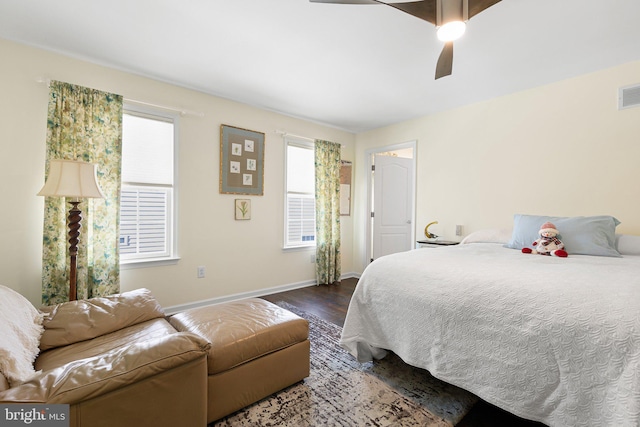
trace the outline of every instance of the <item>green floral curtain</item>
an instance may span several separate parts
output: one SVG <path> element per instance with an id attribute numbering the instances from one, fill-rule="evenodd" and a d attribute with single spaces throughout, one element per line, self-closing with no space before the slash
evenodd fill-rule
<path id="1" fill-rule="evenodd" d="M 51 81 L 48 108 L 46 152 L 46 170 L 47 176 L 50 159 L 73 159 L 98 164 L 98 181 L 106 199 L 82 199 L 79 207 L 82 212 L 82 224 L 77 259 L 77 298 L 81 299 L 107 295 L 119 292 L 119 208 L 122 126 L 122 96 L 61 82 Z M 48 305 L 68 301 L 69 283 L 69 253 L 67 215 L 70 206 L 65 198 L 45 197 L 44 216 L 42 294 L 43 304 Z"/>
<path id="2" fill-rule="evenodd" d="M 316 279 L 318 284 L 332 284 L 340 281 L 341 271 L 340 242 L 340 180 L 341 148 L 340 144 L 326 141 L 315 140 L 315 187 L 316 209 Z"/>

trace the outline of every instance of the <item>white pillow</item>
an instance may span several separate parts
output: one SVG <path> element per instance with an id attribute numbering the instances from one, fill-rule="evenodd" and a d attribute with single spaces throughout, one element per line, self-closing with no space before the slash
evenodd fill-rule
<path id="1" fill-rule="evenodd" d="M 512 231 L 508 229 L 483 229 L 471 233 L 464 238 L 459 244 L 480 243 L 499 243 L 504 244 L 508 243 L 512 235 Z"/>
<path id="2" fill-rule="evenodd" d="M 640 236 L 620 234 L 616 234 L 616 248 L 621 255 L 640 255 Z"/>
<path id="3" fill-rule="evenodd" d="M 39 352 L 39 343 L 43 330 L 42 322 L 43 316 L 26 298 L 9 288 L 0 285 L 0 371 L 7 379 L 11 388 L 26 381 L 32 376 L 36 374 L 33 364 Z"/>

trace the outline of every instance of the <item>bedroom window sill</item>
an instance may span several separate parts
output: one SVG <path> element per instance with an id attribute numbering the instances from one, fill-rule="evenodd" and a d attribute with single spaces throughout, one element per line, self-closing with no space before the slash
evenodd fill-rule
<path id="1" fill-rule="evenodd" d="M 307 251 L 315 250 L 317 246 L 313 245 L 307 245 L 303 246 L 286 246 L 282 248 L 283 252 Z"/>
<path id="2" fill-rule="evenodd" d="M 167 257 L 163 258 L 153 258 L 138 260 L 133 259 L 131 260 L 120 260 L 120 268 L 124 270 L 140 268 L 158 267 L 161 266 L 176 265 L 180 261 L 180 257 Z"/>

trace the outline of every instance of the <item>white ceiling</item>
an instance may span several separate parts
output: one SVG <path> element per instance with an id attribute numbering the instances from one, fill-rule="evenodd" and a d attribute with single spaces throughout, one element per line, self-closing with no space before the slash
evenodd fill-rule
<path id="1" fill-rule="evenodd" d="M 431 24 L 387 6 L 318 4 L 299 0 L 0 0 L 0 37 L 32 45 L 271 110 L 355 132 L 359 132 L 510 93 L 640 59 L 640 0 L 504 0 L 471 19 L 464 37 L 455 43 L 453 75 L 434 81 L 434 68 L 442 47 Z"/>

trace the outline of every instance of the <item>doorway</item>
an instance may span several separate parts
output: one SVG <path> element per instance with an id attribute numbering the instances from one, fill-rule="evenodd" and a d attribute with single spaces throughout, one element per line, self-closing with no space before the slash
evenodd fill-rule
<path id="1" fill-rule="evenodd" d="M 416 165 L 416 141 L 382 147 L 366 151 L 368 177 L 367 184 L 367 230 L 366 235 L 365 266 L 375 259 L 388 254 L 410 250 L 414 248 L 415 234 L 415 211 Z"/>

